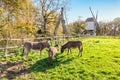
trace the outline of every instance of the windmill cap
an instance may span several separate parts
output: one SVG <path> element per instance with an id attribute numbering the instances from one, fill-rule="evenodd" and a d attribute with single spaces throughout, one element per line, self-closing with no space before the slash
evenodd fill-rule
<path id="1" fill-rule="evenodd" d="M 86 22 L 90 22 L 94 21 L 93 17 L 89 17 L 91 18 L 87 18 L 86 21 Z"/>

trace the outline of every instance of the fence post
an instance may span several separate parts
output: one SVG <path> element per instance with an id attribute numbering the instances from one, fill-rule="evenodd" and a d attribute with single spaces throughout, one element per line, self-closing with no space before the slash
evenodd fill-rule
<path id="1" fill-rule="evenodd" d="M 63 44 L 64 42 L 65 36 L 63 34 Z"/>
<path id="2" fill-rule="evenodd" d="M 24 43 L 24 38 L 22 38 L 22 44 L 21 45 L 25 44 Z"/>
<path id="3" fill-rule="evenodd" d="M 58 39 L 57 41 L 58 37 L 59 36 L 54 36 L 55 44 L 58 44 Z"/>
<path id="4" fill-rule="evenodd" d="M 7 49 L 8 43 L 8 38 L 6 38 L 5 41 L 6 41 L 5 48 L 5 53 L 4 51 L 5 57 L 7 57 L 7 53 L 8 53 Z"/>

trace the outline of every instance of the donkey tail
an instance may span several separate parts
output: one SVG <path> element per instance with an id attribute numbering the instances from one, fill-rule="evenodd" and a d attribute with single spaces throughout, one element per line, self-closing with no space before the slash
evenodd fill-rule
<path id="1" fill-rule="evenodd" d="M 22 52 L 24 56 L 24 51 L 25 51 L 23 46 L 23 52 Z"/>

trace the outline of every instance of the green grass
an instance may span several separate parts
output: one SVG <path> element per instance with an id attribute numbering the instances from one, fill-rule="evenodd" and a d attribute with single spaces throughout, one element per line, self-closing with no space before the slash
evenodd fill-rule
<path id="1" fill-rule="evenodd" d="M 103 38 L 101 38 L 90 38 L 82 39 L 83 45 L 84 46 L 83 55 L 82 57 L 78 57 L 78 50 L 76 49 L 72 49 L 72 54 L 67 55 L 67 50 L 62 54 L 61 55 L 59 51 L 58 60 L 53 62 L 53 65 L 49 66 L 47 64 L 47 53 L 44 49 L 42 58 L 40 58 L 39 52 L 33 51 L 30 52 L 29 56 L 29 60 L 26 62 L 23 63 L 29 66 L 29 76 L 23 79 L 27 80 L 31 79 L 40 80 L 120 80 L 120 39 L 106 38 L 101 37 Z M 12 57 L 7 59 L 1 58 L 0 60 L 5 61 L 3 60 L 12 61 L 20 60 L 23 58 L 20 56 L 19 56 Z M 16 79 L 19 80 L 19 79 L 24 80 L 17 76 Z"/>

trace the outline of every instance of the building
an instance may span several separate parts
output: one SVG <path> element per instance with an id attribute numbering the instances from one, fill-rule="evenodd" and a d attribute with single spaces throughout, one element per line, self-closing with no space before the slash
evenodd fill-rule
<path id="1" fill-rule="evenodd" d="M 96 28 L 95 23 L 93 17 L 88 18 L 86 20 L 87 24 L 86 29 L 86 33 L 92 35 L 96 35 Z"/>

